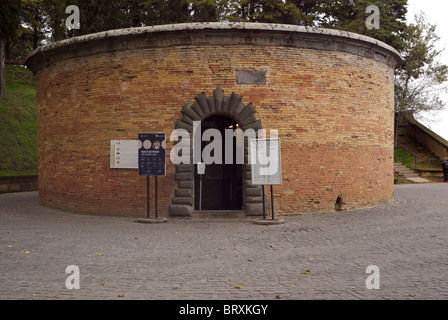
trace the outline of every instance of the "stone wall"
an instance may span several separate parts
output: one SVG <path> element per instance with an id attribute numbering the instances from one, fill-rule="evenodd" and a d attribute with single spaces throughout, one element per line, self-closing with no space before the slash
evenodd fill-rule
<path id="1" fill-rule="evenodd" d="M 38 191 L 38 176 L 6 176 L 4 177 L 0 177 L 0 193 L 22 192 L 31 191 Z"/>
<path id="2" fill-rule="evenodd" d="M 36 50 L 27 60 L 27 65 L 35 72 L 38 101 L 38 126 L 39 200 L 42 205 L 82 212 L 143 216 L 146 211 L 146 178 L 138 176 L 137 169 L 110 169 L 109 140 L 136 140 L 138 133 L 164 132 L 169 136 L 183 116 L 182 109 L 193 106 L 198 96 L 213 97 L 217 87 L 223 90 L 223 95 L 230 98 L 233 92 L 240 97 L 243 106 L 252 105 L 255 111 L 254 117 L 264 129 L 278 129 L 282 144 L 283 186 L 274 187 L 276 206 L 280 214 L 294 214 L 334 210 L 336 201 L 340 196 L 348 209 L 387 203 L 393 201 L 393 148 L 394 68 L 399 61 L 398 54 L 391 48 L 373 39 L 343 32 L 300 27 L 256 24 L 193 24 L 123 30 L 72 39 Z M 167 176 L 159 179 L 159 214 L 167 214 L 176 189 L 175 166 L 169 162 L 169 154 L 174 142 L 167 143 Z"/>

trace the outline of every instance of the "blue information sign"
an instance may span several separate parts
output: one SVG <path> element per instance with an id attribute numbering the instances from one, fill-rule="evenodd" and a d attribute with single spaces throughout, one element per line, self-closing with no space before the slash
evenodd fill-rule
<path id="1" fill-rule="evenodd" d="M 138 134 L 138 163 L 139 175 L 144 176 L 166 176 L 166 137 L 165 133 L 148 133 L 144 134 Z"/>

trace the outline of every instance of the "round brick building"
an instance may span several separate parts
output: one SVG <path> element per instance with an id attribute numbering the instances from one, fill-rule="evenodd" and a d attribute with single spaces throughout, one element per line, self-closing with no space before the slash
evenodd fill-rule
<path id="1" fill-rule="evenodd" d="M 139 175 L 137 169 L 123 169 L 111 167 L 111 140 L 137 140 L 138 133 L 166 133 L 166 176 L 158 178 L 158 207 L 160 215 L 189 216 L 199 209 L 199 176 L 194 164 L 172 164 L 170 153 L 175 143 L 169 139 L 174 129 L 183 129 L 192 133 L 194 121 L 201 122 L 203 128 L 214 128 L 222 132 L 227 128 L 256 129 L 278 130 L 281 146 L 282 185 L 274 187 L 276 212 L 280 214 L 294 214 L 332 211 L 343 205 L 347 210 L 392 202 L 394 192 L 393 159 L 394 71 L 401 58 L 393 48 L 372 38 L 345 32 L 296 26 L 243 23 L 197 23 L 115 30 L 69 39 L 36 49 L 26 61 L 35 74 L 38 102 L 38 135 L 39 201 L 43 205 L 76 212 L 140 216 L 146 214 L 146 178 Z M 261 187 L 251 182 L 251 166 L 247 163 L 210 167 L 203 178 L 201 210 L 238 210 L 250 215 L 262 215 Z M 151 206 L 154 207 L 154 180 L 151 180 Z"/>

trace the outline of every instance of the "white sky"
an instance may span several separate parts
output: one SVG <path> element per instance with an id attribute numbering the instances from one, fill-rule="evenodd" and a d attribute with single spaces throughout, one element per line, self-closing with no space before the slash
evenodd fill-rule
<path id="1" fill-rule="evenodd" d="M 447 65 L 448 65 L 448 0 L 408 0 L 408 22 L 413 21 L 414 14 L 420 11 L 425 12 L 429 22 L 437 25 L 436 33 L 441 37 L 440 44 L 440 48 L 446 48 L 440 61 Z M 422 119 L 419 119 L 420 122 L 428 127 L 436 133 L 448 141 L 448 93 L 443 96 L 447 104 L 446 110 L 431 114 L 424 114 Z"/>

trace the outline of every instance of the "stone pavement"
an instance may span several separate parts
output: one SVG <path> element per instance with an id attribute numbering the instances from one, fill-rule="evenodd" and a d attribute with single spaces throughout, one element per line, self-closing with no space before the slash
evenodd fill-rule
<path id="1" fill-rule="evenodd" d="M 448 184 L 397 185 L 395 202 L 389 205 L 345 212 L 284 217 L 285 225 L 261 226 L 244 219 L 228 220 L 192 220 L 170 219 L 164 224 L 136 224 L 133 218 L 92 216 L 67 213 L 38 206 L 36 192 L 0 195 L 0 299 L 186 299 L 190 300 L 205 299 L 259 300 L 339 299 L 448 299 Z M 80 270 L 80 289 L 66 289 L 66 267 L 75 264 Z M 366 268 L 370 265 L 378 265 L 380 289 L 366 289 Z"/>

